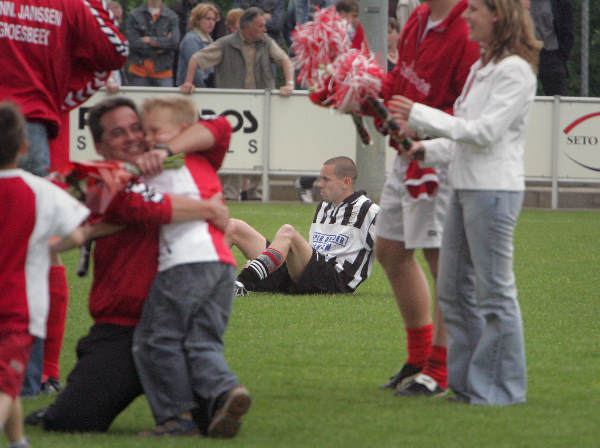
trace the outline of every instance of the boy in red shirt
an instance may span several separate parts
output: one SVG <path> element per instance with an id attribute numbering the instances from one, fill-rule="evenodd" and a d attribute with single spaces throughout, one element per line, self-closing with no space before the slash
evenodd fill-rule
<path id="1" fill-rule="evenodd" d="M 6 427 L 6 433 L 12 448 L 25 448 L 29 446 L 24 436 L 21 403 L 19 397 L 31 348 L 35 337 L 44 338 L 49 301 L 48 276 L 50 263 L 49 238 L 56 236 L 67 237 L 77 244 L 83 243 L 84 235 L 78 225 L 89 215 L 89 210 L 59 188 L 47 181 L 17 168 L 18 160 L 28 150 L 25 138 L 25 118 L 12 102 L 1 102 L 0 107 L 0 195 L 3 199 L 3 212 L 0 218 L 0 233 L 12 236 L 5 239 L 0 247 L 0 335 L 0 433 Z"/>

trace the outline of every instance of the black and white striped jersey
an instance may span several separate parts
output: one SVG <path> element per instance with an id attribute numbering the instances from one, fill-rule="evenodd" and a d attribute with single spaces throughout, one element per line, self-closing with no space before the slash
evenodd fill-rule
<path id="1" fill-rule="evenodd" d="M 371 274 L 374 257 L 373 251 L 375 236 L 375 221 L 380 207 L 360 192 L 355 192 L 338 205 L 321 201 L 318 206 L 310 228 L 309 242 L 316 251 L 326 257 L 327 261 L 334 259 L 338 272 L 348 279 L 348 286 L 353 290 Z"/>

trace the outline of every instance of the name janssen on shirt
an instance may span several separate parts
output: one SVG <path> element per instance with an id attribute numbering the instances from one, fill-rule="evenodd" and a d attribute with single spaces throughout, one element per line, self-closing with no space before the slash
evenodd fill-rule
<path id="1" fill-rule="evenodd" d="M 24 5 L 20 5 L 20 8 L 17 12 L 15 3 L 8 1 L 0 1 L 0 16 L 11 17 L 34 22 L 51 24 L 52 25 L 61 26 L 63 13 L 56 9 L 42 6 Z"/>

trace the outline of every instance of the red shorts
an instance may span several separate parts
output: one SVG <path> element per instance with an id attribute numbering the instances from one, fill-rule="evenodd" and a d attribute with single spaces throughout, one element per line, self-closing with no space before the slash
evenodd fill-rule
<path id="1" fill-rule="evenodd" d="M 27 365 L 34 340 L 33 336 L 26 332 L 20 332 L 16 333 L 0 333 L 0 390 L 13 398 L 17 398 L 21 391 Z"/>

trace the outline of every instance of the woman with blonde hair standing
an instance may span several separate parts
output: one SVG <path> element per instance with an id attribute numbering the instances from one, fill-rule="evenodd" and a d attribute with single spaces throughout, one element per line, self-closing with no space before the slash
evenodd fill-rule
<path id="1" fill-rule="evenodd" d="M 216 22 L 220 19 L 219 12 L 216 6 L 211 3 L 201 3 L 193 8 L 190 13 L 189 22 L 189 27 L 190 31 L 185 35 L 180 44 L 178 58 L 176 83 L 178 87 L 185 82 L 189 60 L 193 54 L 207 46 L 213 42 L 210 34 L 215 27 Z M 195 74 L 193 82 L 195 87 L 214 87 L 214 68 L 205 69 L 205 70 L 198 68 Z"/>
<path id="2" fill-rule="evenodd" d="M 454 116 L 398 96 L 389 101 L 395 119 L 407 121 L 408 126 L 420 134 L 438 138 L 416 142 L 406 154 L 428 163 L 449 161 L 449 178 L 453 191 L 445 221 L 437 284 L 438 300 L 442 307 L 448 338 L 448 380 L 457 400 L 480 405 L 507 405 L 524 402 L 526 398 L 526 366 L 523 328 L 513 268 L 513 235 L 522 204 L 524 188 L 523 153 L 529 113 L 535 97 L 537 61 L 541 44 L 535 40 L 531 17 L 519 0 L 468 0 L 468 7 L 463 16 L 469 27 L 469 39 L 478 42 L 482 51 L 481 59 L 473 65 L 462 92 L 454 104 Z"/>

